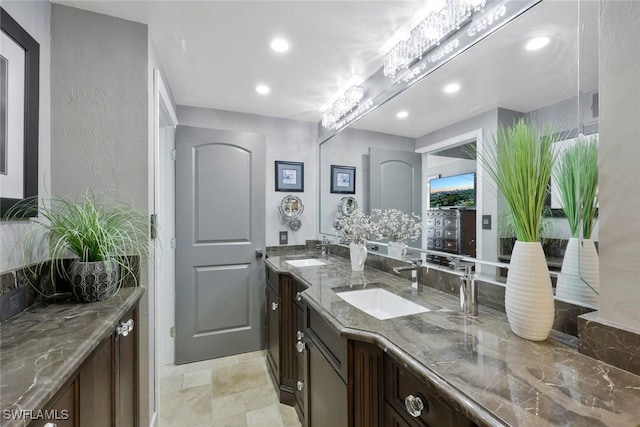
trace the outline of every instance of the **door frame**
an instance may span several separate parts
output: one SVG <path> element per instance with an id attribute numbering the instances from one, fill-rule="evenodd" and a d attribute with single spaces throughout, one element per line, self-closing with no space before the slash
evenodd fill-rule
<path id="1" fill-rule="evenodd" d="M 428 199 L 424 192 L 429 188 L 427 180 L 427 155 L 449 148 L 464 145 L 475 140 L 478 154 L 484 153 L 483 138 L 483 128 L 479 128 L 474 130 L 416 149 L 415 152 L 423 154 L 422 182 L 426 183 L 423 190 L 422 205 L 423 231 L 423 247 L 426 247 L 426 211 L 428 207 Z M 483 168 L 479 166 L 476 159 L 476 212 L 483 213 L 483 197 L 477 197 L 484 194 L 485 173 Z M 476 215 L 476 259 L 483 259 L 483 244 L 482 221 L 482 214 Z M 478 263 L 475 268 L 479 268 Z"/>
<path id="2" fill-rule="evenodd" d="M 154 395 L 156 412 L 151 421 L 151 425 L 155 424 L 158 411 L 159 399 L 159 382 L 160 350 L 166 348 L 166 341 L 169 340 L 169 361 L 173 364 L 174 350 L 174 341 L 169 335 L 169 331 L 161 330 L 159 323 L 158 308 L 171 303 L 170 307 L 174 308 L 175 277 L 160 277 L 157 273 L 159 264 L 168 265 L 173 258 L 169 257 L 170 245 L 166 245 L 167 238 L 159 235 L 150 242 L 154 256 L 149 258 L 149 266 L 154 270 L 153 285 L 153 301 L 154 311 L 150 314 L 150 334 L 155 342 L 153 358 L 154 368 Z M 178 124 L 176 112 L 167 86 L 159 69 L 153 68 L 153 149 L 151 150 L 152 162 L 153 185 L 150 191 L 152 199 L 150 212 L 161 217 L 165 216 L 164 207 L 159 205 L 160 193 L 169 194 L 175 192 L 175 188 L 163 188 L 163 182 L 160 176 L 160 164 L 169 160 L 171 156 L 171 151 L 161 149 L 161 136 L 160 117 L 162 113 L 169 120 L 169 125 L 175 128 Z M 163 355 L 163 360 L 167 360 L 167 355 Z M 170 289 L 169 293 L 160 291 Z"/>

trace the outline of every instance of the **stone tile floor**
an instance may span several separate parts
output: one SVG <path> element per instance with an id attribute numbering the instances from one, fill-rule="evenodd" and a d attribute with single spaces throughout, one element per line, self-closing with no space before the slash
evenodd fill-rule
<path id="1" fill-rule="evenodd" d="M 279 403 L 273 384 L 267 370 L 266 360 L 264 351 L 259 351 L 182 365 L 168 365 L 160 368 L 160 378 L 159 427 L 202 427 L 206 426 L 227 427 L 292 427 L 301 425 L 294 408 Z"/>

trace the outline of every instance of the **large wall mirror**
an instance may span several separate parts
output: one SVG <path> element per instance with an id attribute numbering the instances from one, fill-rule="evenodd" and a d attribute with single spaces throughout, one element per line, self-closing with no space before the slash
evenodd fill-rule
<path id="1" fill-rule="evenodd" d="M 474 154 L 495 132 L 499 126 L 510 126 L 519 118 L 535 121 L 540 127 L 552 123 L 561 131 L 565 142 L 558 143 L 558 151 L 587 140 L 589 135 L 597 135 L 598 63 L 597 2 L 545 0 L 537 4 L 470 48 L 320 145 L 320 190 L 319 233 L 324 236 L 337 236 L 333 223 L 343 194 L 332 193 L 330 186 L 330 165 L 355 166 L 356 187 L 354 197 L 359 207 L 368 213 L 374 208 L 395 208 L 420 215 L 425 226 L 421 238 L 408 243 L 410 247 L 453 250 L 485 260 L 508 262 L 514 239 L 501 195 L 496 190 L 495 185 L 478 165 Z M 556 191 L 549 198 L 549 212 L 543 232 L 544 246 L 550 269 L 559 272 L 563 264 L 568 243 L 572 235 L 555 186 Z M 578 255 L 582 246 L 572 255 L 576 260 L 575 278 L 584 282 L 589 262 Z M 589 237 L 598 245 L 597 221 Z M 488 268 L 482 274 L 501 275 L 496 269 Z M 441 229 L 427 226 L 436 223 L 446 224 Z M 585 300 L 587 304 L 598 303 L 594 292 L 595 297 Z M 385 245 L 380 245 L 380 253 L 386 253 Z"/>

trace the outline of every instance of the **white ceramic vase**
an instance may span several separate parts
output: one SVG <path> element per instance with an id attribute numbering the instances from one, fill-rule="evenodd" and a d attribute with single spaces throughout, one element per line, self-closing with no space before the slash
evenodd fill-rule
<path id="1" fill-rule="evenodd" d="M 367 251 L 366 244 L 350 243 L 350 257 L 352 269 L 354 271 L 363 271 L 367 255 Z"/>
<path id="2" fill-rule="evenodd" d="M 593 240 L 589 239 L 570 238 L 565 253 L 561 271 L 556 284 L 556 296 L 561 299 L 572 301 L 579 303 L 598 304 L 598 296 L 594 289 L 599 292 L 599 264 L 598 255 Z"/>
<path id="3" fill-rule="evenodd" d="M 554 297 L 547 264 L 541 244 L 537 242 L 524 242 L 516 241 L 512 254 L 506 282 L 505 303 L 506 314 L 512 331 L 520 337 L 533 341 L 542 341 L 547 339 L 553 325 L 555 313 L 554 308 Z"/>
<path id="4" fill-rule="evenodd" d="M 388 256 L 398 259 L 402 259 L 404 257 L 405 253 L 405 243 L 403 242 L 394 242 L 390 241 L 388 244 L 388 250 L 387 252 Z"/>

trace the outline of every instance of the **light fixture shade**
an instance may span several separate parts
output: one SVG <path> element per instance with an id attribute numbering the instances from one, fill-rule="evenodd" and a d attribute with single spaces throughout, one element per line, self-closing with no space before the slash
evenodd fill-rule
<path id="1" fill-rule="evenodd" d="M 482 10 L 486 4 L 486 0 L 447 0 L 442 8 L 430 14 L 415 27 L 411 31 L 408 40 L 403 40 L 394 45 L 385 56 L 383 71 L 385 76 L 394 78 L 399 71 L 407 68 L 415 61 L 421 59 L 426 52 L 435 47 L 444 39 L 457 30 L 472 17 L 473 13 Z"/>
<path id="2" fill-rule="evenodd" d="M 326 128 L 331 128 L 335 126 L 338 121 L 357 106 L 364 96 L 364 88 L 360 85 L 352 85 L 341 97 L 335 101 L 323 115 L 321 123 Z"/>

